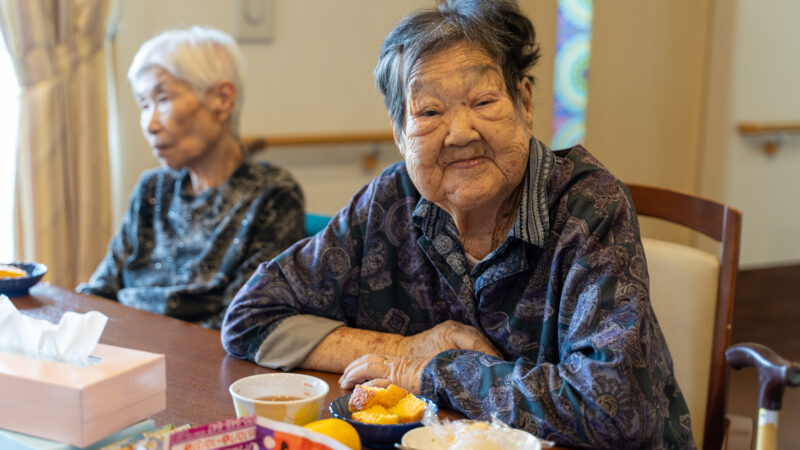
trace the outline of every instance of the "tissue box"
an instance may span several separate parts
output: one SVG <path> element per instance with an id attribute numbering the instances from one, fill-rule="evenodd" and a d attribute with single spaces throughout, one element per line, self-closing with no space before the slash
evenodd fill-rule
<path id="1" fill-rule="evenodd" d="M 81 366 L 0 352 L 0 428 L 29 434 L 82 447 L 89 445 L 138 421 L 166 408 L 166 380 L 164 355 L 101 344 L 97 345 L 91 356 L 97 359 L 87 366 Z"/>

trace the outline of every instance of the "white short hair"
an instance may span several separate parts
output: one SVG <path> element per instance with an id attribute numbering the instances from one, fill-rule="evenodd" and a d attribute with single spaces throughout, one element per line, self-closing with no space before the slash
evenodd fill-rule
<path id="1" fill-rule="evenodd" d="M 231 118 L 231 126 L 233 134 L 238 137 L 239 133 L 239 118 L 243 101 L 244 88 L 242 76 L 244 69 L 244 59 L 234 40 L 229 34 L 207 26 L 193 26 L 187 29 L 176 29 L 163 32 L 144 43 L 135 56 L 127 74 L 129 81 L 133 84 L 145 69 L 154 66 L 162 68 L 176 78 L 187 82 L 202 100 L 210 88 L 220 81 L 230 81 L 236 89 L 236 99 Z"/>

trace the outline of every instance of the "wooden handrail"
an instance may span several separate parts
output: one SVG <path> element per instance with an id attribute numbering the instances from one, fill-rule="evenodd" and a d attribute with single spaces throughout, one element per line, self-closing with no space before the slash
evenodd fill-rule
<path id="1" fill-rule="evenodd" d="M 394 140 L 393 135 L 391 131 L 378 131 L 376 132 L 344 133 L 290 135 L 276 135 L 246 136 L 241 139 L 242 144 L 248 153 L 255 152 L 267 148 L 275 147 L 296 146 L 328 145 L 348 143 L 367 143 L 390 142 Z"/>
<path id="2" fill-rule="evenodd" d="M 777 151 L 779 145 L 785 137 L 786 134 L 795 133 L 800 133 L 800 122 L 769 123 L 743 122 L 738 125 L 738 130 L 742 135 L 749 136 L 766 136 L 764 143 L 764 150 L 767 155 L 774 155 Z"/>
<path id="3" fill-rule="evenodd" d="M 800 132 L 800 123 L 757 123 L 745 122 L 739 124 L 738 131 L 743 134 L 754 134 L 777 133 L 796 133 Z"/>

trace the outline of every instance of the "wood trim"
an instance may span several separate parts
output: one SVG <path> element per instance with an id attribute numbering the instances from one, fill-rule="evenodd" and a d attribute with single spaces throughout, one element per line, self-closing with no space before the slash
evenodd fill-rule
<path id="1" fill-rule="evenodd" d="M 708 409 L 706 417 L 706 433 L 704 443 L 704 449 L 715 449 L 720 448 L 723 436 L 718 433 L 710 433 L 709 430 L 724 430 L 724 418 L 727 400 L 726 394 L 728 379 L 728 367 L 724 355 L 725 351 L 730 345 L 736 277 L 738 270 L 740 236 L 741 230 L 741 214 L 738 210 L 725 206 L 724 216 L 722 222 L 722 236 L 720 254 L 720 270 L 718 278 L 719 282 L 713 345 L 708 400 Z"/>
<path id="2" fill-rule="evenodd" d="M 702 233 L 720 242 L 720 269 L 718 279 L 718 288 L 708 394 L 704 441 L 703 449 L 719 449 L 722 445 L 726 404 L 726 392 L 728 371 L 724 352 L 730 344 L 736 276 L 738 270 L 741 215 L 739 211 L 724 204 L 676 190 L 636 184 L 628 184 L 632 199 L 638 214 L 663 219 L 689 228 Z"/>
<path id="3" fill-rule="evenodd" d="M 796 123 L 767 123 L 743 122 L 738 125 L 738 131 L 742 134 L 763 134 L 770 133 L 768 134 L 783 133 L 800 133 L 800 122 Z"/>
<path id="4" fill-rule="evenodd" d="M 655 217 L 679 224 L 700 232 L 717 241 L 722 241 L 724 232 L 722 226 L 727 206 L 718 203 L 707 199 L 676 190 L 665 188 L 657 188 L 634 184 L 628 184 L 637 212 L 642 215 Z"/>
<path id="5" fill-rule="evenodd" d="M 753 137 L 766 136 L 766 138 L 763 142 L 763 149 L 766 154 L 771 156 L 777 153 L 778 147 L 785 138 L 786 134 L 795 133 L 800 133 L 800 122 L 770 123 L 743 122 L 739 124 L 737 128 L 740 134 Z"/>
<path id="6" fill-rule="evenodd" d="M 317 134 L 272 135 L 264 135 L 246 136 L 241 139 L 241 143 L 248 153 L 259 151 L 266 148 L 278 147 L 297 146 L 332 145 L 350 143 L 367 143 L 390 142 L 394 141 L 393 133 L 390 131 L 378 131 L 374 132 L 339 133 Z"/>

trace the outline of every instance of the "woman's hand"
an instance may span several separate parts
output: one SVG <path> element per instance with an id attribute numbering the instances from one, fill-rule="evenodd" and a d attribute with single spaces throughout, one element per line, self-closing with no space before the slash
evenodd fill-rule
<path id="1" fill-rule="evenodd" d="M 420 384 L 423 371 L 432 358 L 428 357 L 400 357 L 378 354 L 367 354 L 355 360 L 346 367 L 339 381 L 342 389 L 352 389 L 357 384 L 367 383 L 372 386 L 385 387 L 390 383 L 397 385 L 415 394 L 420 394 Z"/>
<path id="2" fill-rule="evenodd" d="M 394 354 L 399 356 L 420 357 L 432 357 L 443 351 L 452 349 L 471 350 L 478 351 L 502 359 L 502 355 L 482 332 L 476 328 L 453 320 L 448 320 L 420 333 L 400 339 Z"/>

